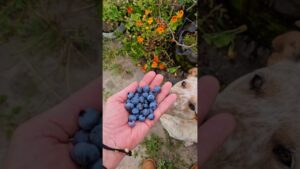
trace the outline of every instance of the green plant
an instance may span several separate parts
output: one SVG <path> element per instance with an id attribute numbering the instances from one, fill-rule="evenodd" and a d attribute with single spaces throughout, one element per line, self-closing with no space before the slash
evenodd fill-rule
<path id="1" fill-rule="evenodd" d="M 155 134 L 152 134 L 148 137 L 145 140 L 142 144 L 146 149 L 145 153 L 146 157 L 144 158 L 151 158 L 155 159 L 158 163 L 158 168 L 165 169 L 180 169 L 184 168 L 189 165 L 188 164 L 185 160 L 184 161 L 180 155 L 180 154 L 179 150 L 183 144 L 182 143 L 181 141 L 175 140 L 170 137 L 164 129 L 166 137 L 165 139 L 164 139 Z"/>
<path id="2" fill-rule="evenodd" d="M 184 5 L 190 4 L 195 2 L 191 0 L 183 0 L 179 2 L 170 0 L 163 1 L 147 0 L 132 0 L 128 2 L 107 2 L 104 8 L 104 21 L 112 21 L 122 23 L 125 25 L 126 31 L 124 34 L 119 34 L 119 40 L 123 43 L 120 52 L 123 55 L 127 55 L 142 68 L 140 69 L 145 72 L 151 70 L 170 70 L 169 73 L 173 72 L 175 66 L 174 57 L 170 56 L 170 50 L 178 43 L 176 39 L 175 34 L 179 26 L 181 26 L 183 22 L 184 12 L 182 9 Z M 115 14 L 108 15 L 113 12 Z M 175 11 L 175 5 L 177 8 Z"/>
<path id="3" fill-rule="evenodd" d="M 229 30 L 224 31 L 215 33 L 209 33 L 202 35 L 203 38 L 208 44 L 213 45 L 219 48 L 226 47 L 233 42 L 236 36 L 241 33 L 246 31 L 247 30 L 247 26 L 245 25 L 243 25 L 235 29 Z"/>
<path id="4" fill-rule="evenodd" d="M 168 159 L 159 159 L 157 163 L 157 169 L 174 169 L 174 162 Z"/>
<path id="5" fill-rule="evenodd" d="M 163 145 L 163 139 L 158 136 L 154 134 L 153 135 L 152 133 L 150 137 L 145 139 L 146 140 L 142 143 L 146 148 L 146 153 L 149 157 L 157 159 L 159 159 L 159 158 L 161 154 L 161 150 Z"/>
<path id="6" fill-rule="evenodd" d="M 107 22 L 120 22 L 120 20 L 123 16 L 122 10 L 121 12 L 116 5 L 112 3 L 105 1 L 103 3 L 103 20 Z"/>
<path id="7" fill-rule="evenodd" d="M 183 40 L 185 45 L 190 46 L 197 43 L 197 35 L 193 34 L 188 34 L 184 36 L 184 40 Z M 191 48 L 193 52 L 197 53 L 198 49 L 198 47 L 196 46 L 194 46 Z"/>

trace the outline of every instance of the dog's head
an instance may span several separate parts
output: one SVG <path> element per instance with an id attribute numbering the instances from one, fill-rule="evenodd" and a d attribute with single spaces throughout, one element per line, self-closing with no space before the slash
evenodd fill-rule
<path id="1" fill-rule="evenodd" d="M 267 67 L 255 71 L 240 78 L 228 86 L 217 98 L 212 114 L 225 111 L 233 113 L 236 118 L 238 124 L 234 135 L 230 138 L 219 152 L 207 163 L 205 168 L 234 169 L 232 168 L 255 169 L 300 169 L 300 63 L 297 58 L 300 53 L 298 48 L 294 47 L 300 45 L 300 38 L 294 37 L 300 37 L 300 33 L 293 32 L 282 35 L 275 39 L 273 43 L 276 51 L 271 56 Z"/>
<path id="2" fill-rule="evenodd" d="M 177 99 L 176 101 L 168 112 L 173 115 L 177 116 L 184 119 L 194 119 L 196 118 L 197 108 L 197 68 L 194 68 L 189 70 L 189 74 L 187 78 L 177 83 L 172 87 L 171 92 L 171 93 L 175 93 L 177 95 Z"/>
<path id="3" fill-rule="evenodd" d="M 193 143 L 197 142 L 197 121 L 196 117 L 197 105 L 197 68 L 192 68 L 194 69 L 189 70 L 189 74 L 187 78 L 177 83 L 172 87 L 171 92 L 177 94 L 177 99 L 176 101 L 166 114 L 162 115 L 160 119 L 162 126 L 166 129 L 170 136 L 176 139 L 184 141 L 186 146 L 192 145 Z"/>

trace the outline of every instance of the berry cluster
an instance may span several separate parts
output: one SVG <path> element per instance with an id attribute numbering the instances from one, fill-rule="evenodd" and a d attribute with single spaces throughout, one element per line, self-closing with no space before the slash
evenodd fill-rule
<path id="1" fill-rule="evenodd" d="M 160 86 L 155 86 L 152 91 L 148 85 L 145 85 L 147 86 L 137 88 L 136 92 L 132 92 L 128 93 L 127 100 L 125 104 L 126 109 L 129 113 L 130 114 L 128 118 L 128 124 L 130 127 L 134 127 L 137 120 L 143 122 L 148 118 L 149 120 L 153 120 L 155 118 L 154 113 L 155 109 L 157 108 L 157 104 L 156 97 L 157 95 L 161 90 Z"/>
<path id="2" fill-rule="evenodd" d="M 76 163 L 77 164 L 86 169 L 98 169 L 102 167 L 102 153 L 99 152 L 102 151 L 102 126 L 100 122 L 101 121 L 100 117 L 100 113 L 96 110 L 91 108 L 88 108 L 81 112 L 80 111 L 79 122 L 80 130 L 76 132 L 73 138 L 73 142 L 75 146 L 71 152 L 71 157 Z"/>

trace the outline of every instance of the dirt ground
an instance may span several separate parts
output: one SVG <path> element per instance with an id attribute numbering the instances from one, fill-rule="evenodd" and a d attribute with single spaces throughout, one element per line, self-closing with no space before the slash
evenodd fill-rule
<path id="1" fill-rule="evenodd" d="M 13 37 L 7 42 L 0 44 L 0 95 L 2 99 L 0 106 L 0 164 L 4 164 L 4 157 L 9 144 L 9 138 L 16 126 L 30 118 L 49 109 L 59 103 L 73 93 L 84 86 L 91 81 L 99 77 L 100 69 L 100 58 L 98 54 L 99 40 L 97 35 L 90 32 L 97 32 L 94 28 L 98 29 L 98 22 L 96 22 L 96 11 L 95 6 L 85 4 L 81 1 L 73 1 L 72 6 L 66 6 L 65 2 L 55 4 L 48 8 L 51 14 L 65 17 L 63 18 L 57 18 L 64 26 L 62 31 L 71 27 L 76 29 L 78 25 L 83 24 L 88 26 L 85 30 L 86 34 L 91 41 L 88 43 L 89 51 L 84 52 L 80 55 L 72 50 L 63 64 L 63 58 L 67 55 L 62 55 L 57 51 L 50 51 L 41 53 L 39 49 L 33 48 L 29 50 L 23 50 L 28 45 L 27 40 L 23 41 L 18 37 Z M 77 11 L 78 17 L 74 17 L 74 11 Z M 62 11 L 66 15 L 60 15 Z"/>

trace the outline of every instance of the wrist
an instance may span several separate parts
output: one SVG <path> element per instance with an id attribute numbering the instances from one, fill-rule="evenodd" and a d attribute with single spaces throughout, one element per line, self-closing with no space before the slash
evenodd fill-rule
<path id="1" fill-rule="evenodd" d="M 103 166 L 107 168 L 108 169 L 115 169 L 119 164 L 124 157 L 126 155 L 124 154 L 123 153 L 109 150 L 104 149 L 102 150 L 103 154 Z M 110 147 L 115 148 L 121 148 L 116 145 L 115 140 L 112 135 L 108 134 L 109 133 L 104 131 L 106 130 L 104 128 L 103 137 L 103 144 Z"/>
<path id="2" fill-rule="evenodd" d="M 103 152 L 103 166 L 107 168 L 108 169 L 115 169 L 119 164 L 124 157 L 125 155 L 122 153 L 108 150 L 104 149 L 102 150 Z"/>

